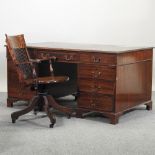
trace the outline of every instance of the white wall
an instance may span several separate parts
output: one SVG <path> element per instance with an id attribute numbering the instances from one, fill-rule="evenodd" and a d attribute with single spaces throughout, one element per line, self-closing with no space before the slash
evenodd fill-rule
<path id="1" fill-rule="evenodd" d="M 6 33 L 10 35 L 14 34 L 23 33 L 25 34 L 26 40 L 28 42 L 43 42 L 47 41 L 70 42 L 95 43 L 110 44 L 114 44 L 138 46 L 155 46 L 155 0 L 0 0 L 0 91 L 7 91 L 6 82 L 6 69 L 5 48 L 3 47 L 5 38 L 4 35 Z M 155 91 L 155 82 L 153 82 L 153 88 Z"/>

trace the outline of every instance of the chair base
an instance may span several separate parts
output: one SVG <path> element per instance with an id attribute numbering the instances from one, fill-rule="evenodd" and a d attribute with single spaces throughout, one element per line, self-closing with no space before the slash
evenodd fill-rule
<path id="1" fill-rule="evenodd" d="M 48 117 L 49 117 L 51 124 L 49 126 L 50 128 L 54 128 L 53 127 L 56 122 L 56 119 L 54 114 L 50 111 L 50 108 L 53 108 L 62 112 L 68 115 L 66 116 L 69 118 L 70 118 L 73 112 L 74 111 L 70 108 L 62 106 L 57 103 L 52 96 L 44 94 L 38 94 L 38 95 L 33 97 L 29 105 L 25 109 L 15 112 L 14 111 L 11 115 L 12 123 L 15 123 L 18 118 L 23 115 L 30 112 L 30 111 L 34 110 L 34 114 L 36 115 L 39 110 L 38 105 L 39 102 L 40 104 L 40 99 L 43 103 L 44 101 L 44 105 L 45 113 L 46 111 Z"/>

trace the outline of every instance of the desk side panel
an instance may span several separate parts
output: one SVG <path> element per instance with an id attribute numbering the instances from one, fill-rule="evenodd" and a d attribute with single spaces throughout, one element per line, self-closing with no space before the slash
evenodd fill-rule
<path id="1" fill-rule="evenodd" d="M 152 51 L 143 51 L 142 53 L 140 52 L 132 53 L 128 53 L 122 57 L 119 62 L 117 63 L 119 64 L 123 62 L 124 64 L 125 65 L 119 65 L 117 66 L 116 85 L 116 100 L 115 111 L 118 112 L 124 111 L 140 104 L 146 103 L 151 101 L 152 85 Z M 131 61 L 131 60 L 136 63 L 125 64 L 126 63 L 132 62 Z"/>

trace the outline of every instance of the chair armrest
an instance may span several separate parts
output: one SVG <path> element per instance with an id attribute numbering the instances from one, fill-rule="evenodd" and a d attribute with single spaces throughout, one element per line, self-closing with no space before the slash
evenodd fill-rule
<path id="1" fill-rule="evenodd" d="M 35 63 L 40 63 L 41 61 L 41 59 L 29 59 L 30 62 Z"/>
<path id="2" fill-rule="evenodd" d="M 43 61 L 47 61 L 51 60 L 56 61 L 57 58 L 55 56 L 51 56 L 53 57 L 39 59 L 29 59 L 30 62 L 35 63 L 39 63 Z"/>

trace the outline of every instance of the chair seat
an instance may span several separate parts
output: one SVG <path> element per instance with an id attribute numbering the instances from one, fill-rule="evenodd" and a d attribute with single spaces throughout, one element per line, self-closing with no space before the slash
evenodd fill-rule
<path id="1" fill-rule="evenodd" d="M 39 84 L 43 84 L 56 83 L 60 83 L 65 82 L 69 80 L 69 77 L 67 76 L 49 76 L 47 77 L 39 77 L 35 79 L 29 79 L 25 81 L 27 85 L 34 84 L 36 80 Z"/>

